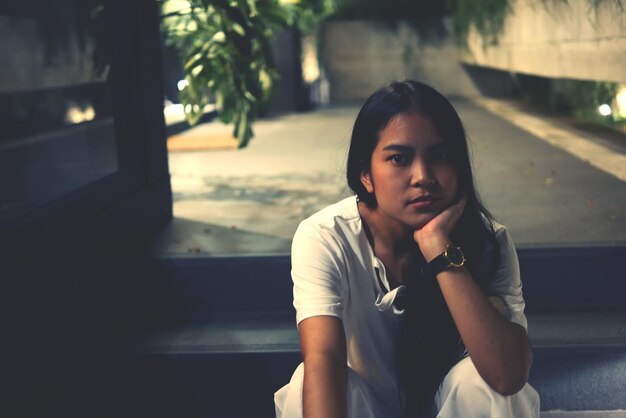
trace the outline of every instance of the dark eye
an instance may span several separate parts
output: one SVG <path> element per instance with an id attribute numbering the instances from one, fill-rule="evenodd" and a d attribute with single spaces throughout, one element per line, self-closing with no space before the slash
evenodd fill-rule
<path id="1" fill-rule="evenodd" d="M 396 165 L 404 165 L 408 163 L 408 159 L 406 156 L 399 154 L 394 154 L 396 155 L 392 155 L 387 159 Z"/>

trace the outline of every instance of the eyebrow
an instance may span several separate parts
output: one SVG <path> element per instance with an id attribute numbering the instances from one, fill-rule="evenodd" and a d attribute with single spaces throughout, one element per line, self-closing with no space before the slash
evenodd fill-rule
<path id="1" fill-rule="evenodd" d="M 397 144 L 391 144 L 384 147 L 382 151 L 395 151 L 407 153 L 414 153 L 415 151 L 414 147 L 410 146 L 403 145 Z M 447 148 L 447 144 L 444 142 L 439 142 L 427 148 L 428 152 L 436 151 Z"/>
<path id="2" fill-rule="evenodd" d="M 383 151 L 397 151 L 402 152 L 411 153 L 415 151 L 413 147 L 404 145 L 395 144 L 391 144 L 386 146 L 383 148 Z"/>

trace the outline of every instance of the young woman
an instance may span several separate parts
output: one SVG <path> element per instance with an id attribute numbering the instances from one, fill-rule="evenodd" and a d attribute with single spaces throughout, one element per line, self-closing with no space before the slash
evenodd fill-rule
<path id="1" fill-rule="evenodd" d="M 474 185 L 465 132 L 456 111 L 442 95 L 430 87 L 414 81 L 395 82 L 375 92 L 364 104 L 354 124 L 347 164 L 347 182 L 356 195 L 328 207 L 300 223 L 292 247 L 292 278 L 303 361 L 288 384 L 275 394 L 277 418 L 353 417 L 357 418 L 430 417 L 539 417 L 539 397 L 527 381 L 532 361 L 517 256 L 506 229 L 495 222 L 480 201 Z"/>

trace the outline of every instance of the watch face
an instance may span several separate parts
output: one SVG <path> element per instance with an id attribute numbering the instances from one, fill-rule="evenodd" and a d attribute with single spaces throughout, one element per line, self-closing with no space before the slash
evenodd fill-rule
<path id="1" fill-rule="evenodd" d="M 462 252 L 459 248 L 455 247 L 449 247 L 447 250 L 447 257 L 451 264 L 458 267 L 463 265 L 465 260 L 464 261 L 464 256 Z"/>

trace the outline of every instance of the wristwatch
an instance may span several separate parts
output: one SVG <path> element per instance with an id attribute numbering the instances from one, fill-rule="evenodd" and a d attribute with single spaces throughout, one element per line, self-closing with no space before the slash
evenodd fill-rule
<path id="1" fill-rule="evenodd" d="M 460 248 L 448 244 L 445 251 L 443 253 L 436 257 L 428 263 L 428 266 L 431 271 L 433 275 L 435 275 L 443 271 L 452 267 L 460 267 L 464 265 L 465 261 L 464 255 Z"/>

